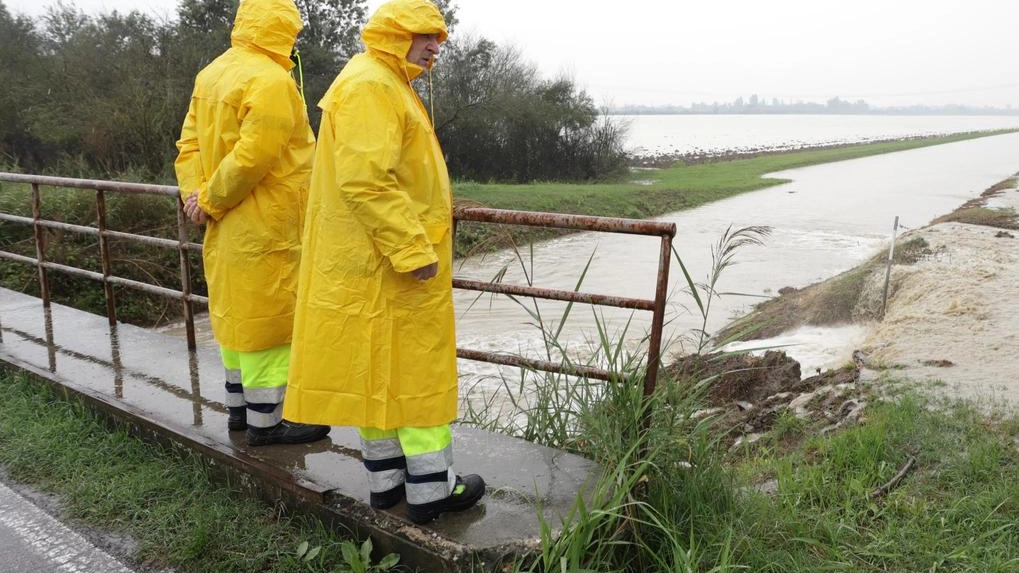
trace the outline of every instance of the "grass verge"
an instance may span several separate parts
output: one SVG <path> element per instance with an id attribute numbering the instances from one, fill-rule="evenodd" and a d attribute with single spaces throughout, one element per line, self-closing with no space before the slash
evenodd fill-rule
<path id="1" fill-rule="evenodd" d="M 1019 572 L 1019 418 L 1002 408 L 991 414 L 968 403 L 941 400 L 886 379 L 881 386 L 901 389 L 883 398 L 871 394 L 863 422 L 820 435 L 789 411 L 782 415 L 787 419 L 755 444 L 734 449 L 723 448 L 709 417 L 696 417 L 697 385 L 690 381 L 673 381 L 644 403 L 637 388 L 626 385 L 609 386 L 600 402 L 582 409 L 576 439 L 567 442 L 580 453 L 599 460 L 608 471 L 589 504 L 578 504 L 558 535 L 552 534 L 558 524 L 547 524 L 541 550 L 531 561 L 515 564 L 514 571 L 733 572 L 786 573 L 828 571 L 863 572 Z M 642 409 L 649 408 L 653 422 L 647 434 L 638 431 Z"/>
<path id="2" fill-rule="evenodd" d="M 869 408 L 864 424 L 829 436 L 805 436 L 796 448 L 784 451 L 762 449 L 741 460 L 736 468 L 745 492 L 728 520 L 707 530 L 710 545 L 727 543 L 733 559 L 749 571 L 923 571 L 992 572 L 1019 571 L 1019 453 L 1016 446 L 1019 418 L 1004 410 L 989 415 L 969 403 L 936 399 L 908 390 L 894 399 L 878 401 Z M 777 482 L 777 493 L 767 497 L 752 486 L 768 479 Z M 900 481 L 893 482 L 911 456 L 916 462 Z"/>
<path id="3" fill-rule="evenodd" d="M 205 464 L 196 454 L 184 451 L 169 452 L 135 438 L 122 429 L 113 430 L 81 404 L 59 400 L 48 387 L 26 375 L 0 368 L 0 387 L 5 399 L 0 401 L 0 466 L 12 479 L 60 497 L 64 517 L 80 525 L 130 537 L 137 541 L 136 562 L 153 567 L 171 567 L 180 572 L 266 572 L 289 573 L 353 571 L 343 554 L 355 545 L 317 520 L 301 516 L 289 517 L 283 505 L 269 506 L 244 495 L 240 490 L 211 480 Z M 304 553 L 297 551 L 306 542 Z"/>

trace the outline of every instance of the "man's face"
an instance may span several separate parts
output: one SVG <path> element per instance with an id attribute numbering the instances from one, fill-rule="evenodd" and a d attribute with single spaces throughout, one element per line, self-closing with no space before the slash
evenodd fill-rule
<path id="1" fill-rule="evenodd" d="M 427 69 L 431 67 L 435 58 L 439 53 L 438 34 L 414 34 L 411 45 L 406 56 L 406 60 L 411 63 Z"/>

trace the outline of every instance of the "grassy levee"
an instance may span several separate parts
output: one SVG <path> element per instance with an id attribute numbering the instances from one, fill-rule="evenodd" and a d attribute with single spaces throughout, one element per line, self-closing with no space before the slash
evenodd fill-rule
<path id="1" fill-rule="evenodd" d="M 840 146 L 821 149 L 769 153 L 750 158 L 703 161 L 691 164 L 678 163 L 663 169 L 633 171 L 625 181 L 588 184 L 541 183 L 520 185 L 459 182 L 454 185 L 454 195 L 458 204 L 493 208 L 631 218 L 647 218 L 692 208 L 717 200 L 787 182 L 783 179 L 763 177 L 769 173 L 790 169 L 1013 132 L 1017 130 L 998 130 Z M 512 244 L 521 245 L 559 235 L 564 232 L 537 228 L 465 223 L 458 226 L 457 255 L 476 254 L 504 248 Z"/>

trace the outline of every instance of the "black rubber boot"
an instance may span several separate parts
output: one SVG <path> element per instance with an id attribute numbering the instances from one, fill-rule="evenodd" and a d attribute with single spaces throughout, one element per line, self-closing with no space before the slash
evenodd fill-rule
<path id="1" fill-rule="evenodd" d="M 370 497 L 370 504 L 372 508 L 381 510 L 391 508 L 400 502 L 403 498 L 405 494 L 405 484 L 400 485 L 383 492 L 371 492 Z"/>
<path id="2" fill-rule="evenodd" d="M 246 418 L 246 407 L 243 406 L 239 407 L 228 407 L 228 429 L 231 431 L 241 431 L 247 429 Z"/>
<path id="3" fill-rule="evenodd" d="M 463 477 L 457 476 L 455 485 L 452 494 L 443 499 L 423 504 L 407 504 L 407 517 L 414 523 L 419 525 L 427 523 L 438 517 L 441 513 L 462 511 L 473 507 L 481 498 L 484 494 L 486 485 L 483 479 L 474 473 Z"/>
<path id="4" fill-rule="evenodd" d="M 246 441 L 249 446 L 261 446 L 275 444 L 296 444 L 312 442 L 325 438 L 331 430 L 330 426 L 295 423 L 284 420 L 277 425 L 267 428 L 258 428 L 248 427 L 246 433 Z"/>

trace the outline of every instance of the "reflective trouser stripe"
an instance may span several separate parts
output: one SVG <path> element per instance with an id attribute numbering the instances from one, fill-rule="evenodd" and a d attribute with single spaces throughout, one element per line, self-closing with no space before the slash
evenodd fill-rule
<path id="1" fill-rule="evenodd" d="M 420 504 L 440 500 L 449 496 L 455 484 L 455 475 L 452 471 L 452 435 L 448 425 L 426 428 L 399 428 L 391 430 L 380 430 L 373 428 L 360 428 L 362 451 L 368 473 L 369 486 L 372 492 L 386 491 L 406 481 L 407 503 Z"/>
<path id="2" fill-rule="evenodd" d="M 245 401 L 249 404 L 274 404 L 281 403 L 286 395 L 286 386 L 271 388 L 250 388 L 244 387 L 243 394 Z"/>
<path id="3" fill-rule="evenodd" d="M 266 428 L 274 426 L 282 421 L 282 402 L 285 394 L 289 363 L 290 343 L 264 350 L 248 352 L 234 351 L 221 346 L 221 355 L 224 366 L 228 369 L 227 392 L 227 407 L 247 405 L 246 423 L 253 428 Z M 238 381 L 231 375 L 231 371 L 239 371 L 242 396 L 240 403 L 234 402 L 236 394 L 230 386 Z"/>
<path id="4" fill-rule="evenodd" d="M 274 404 L 248 404 L 246 415 L 246 422 L 249 427 L 260 428 L 269 428 L 279 424 L 282 420 L 282 415 L 283 407 L 282 402 Z"/>
<path id="5" fill-rule="evenodd" d="M 225 368 L 225 406 L 230 407 L 244 407 L 245 403 L 243 395 L 242 376 L 240 368 L 241 364 L 239 354 L 221 347 L 221 355 L 223 364 Z"/>
<path id="6" fill-rule="evenodd" d="M 282 404 L 285 396 L 286 386 L 268 388 L 252 388 L 244 387 L 243 392 L 244 399 L 247 404 L 247 425 L 257 428 L 266 428 L 274 426 L 282 421 Z"/>
<path id="7" fill-rule="evenodd" d="M 416 504 L 421 504 L 444 499 L 451 494 L 455 485 L 455 474 L 452 470 L 452 445 L 440 451 L 431 453 L 407 457 L 407 482 L 406 489 L 407 503 Z"/>
<path id="8" fill-rule="evenodd" d="M 241 383 L 241 371 L 238 369 L 233 369 L 227 368 L 225 372 L 226 379 L 225 386 L 225 404 L 228 408 L 235 407 L 245 407 L 245 400 L 243 394 L 243 387 Z"/>
<path id="9" fill-rule="evenodd" d="M 365 467 L 368 472 L 369 491 L 377 493 L 387 491 L 404 483 L 405 475 L 406 461 L 398 439 L 396 430 L 384 431 L 369 429 L 362 429 L 360 433 L 362 454 Z M 375 439 L 366 439 L 366 434 L 370 436 Z"/>

